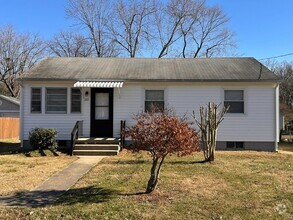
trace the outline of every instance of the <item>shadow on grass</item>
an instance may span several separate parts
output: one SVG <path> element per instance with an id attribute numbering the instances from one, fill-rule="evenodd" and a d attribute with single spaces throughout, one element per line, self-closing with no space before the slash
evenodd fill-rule
<path id="1" fill-rule="evenodd" d="M 283 141 L 279 143 L 279 150 L 288 151 L 293 152 L 293 142 L 285 142 Z"/>
<path id="2" fill-rule="evenodd" d="M 59 154 L 54 150 L 50 148 L 48 149 L 44 149 L 46 150 L 41 149 L 28 151 L 23 151 L 22 153 L 27 157 L 39 157 L 52 156 L 56 157 L 54 156 L 59 156 Z"/>
<path id="3" fill-rule="evenodd" d="M 49 151 L 55 156 L 59 156 L 59 154 L 54 150 L 50 148 L 49 147 Z"/>
<path id="4" fill-rule="evenodd" d="M 119 160 L 115 163 L 121 165 L 125 164 L 129 165 L 127 164 L 141 164 L 150 163 L 150 161 L 148 160 L 138 160 L 140 159 L 136 160 L 135 159 L 133 160 Z"/>
<path id="5" fill-rule="evenodd" d="M 12 154 L 19 153 L 21 151 L 20 148 L 20 143 L 14 143 L 4 142 L 0 142 L 0 154 Z"/>
<path id="6" fill-rule="evenodd" d="M 9 196 L 4 196 L 0 197 L 0 206 L 13 206 L 36 207 L 43 207 L 51 205 L 73 205 L 79 203 L 99 203 L 106 202 L 114 198 L 118 195 L 118 191 L 109 189 L 102 188 L 98 187 L 98 188 L 91 186 L 92 187 L 79 188 L 75 189 L 71 189 L 67 191 L 63 190 L 35 191 L 26 192 L 26 191 L 19 192 L 13 195 Z"/>
<path id="7" fill-rule="evenodd" d="M 132 193 L 118 194 L 120 196 L 132 196 L 145 195 L 149 194 L 150 193 L 146 193 L 145 191 L 143 192 Z"/>
<path id="8" fill-rule="evenodd" d="M 205 160 L 202 160 L 198 161 L 167 161 L 163 163 L 174 165 L 183 164 L 184 166 L 184 164 L 188 165 L 193 164 L 208 164 L 209 162 Z"/>

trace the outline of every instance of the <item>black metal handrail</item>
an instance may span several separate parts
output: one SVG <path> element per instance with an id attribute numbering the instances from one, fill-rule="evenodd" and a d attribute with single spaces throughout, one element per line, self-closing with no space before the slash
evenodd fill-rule
<path id="1" fill-rule="evenodd" d="M 75 125 L 71 133 L 71 155 L 73 155 L 74 148 L 76 140 L 79 138 L 79 131 L 82 125 L 82 122 L 84 121 L 77 121 L 75 124 Z"/>
<path id="2" fill-rule="evenodd" d="M 125 144 L 125 136 L 124 132 L 126 127 L 126 122 L 125 120 L 121 120 L 120 125 L 120 141 L 121 145 L 120 143 L 121 147 L 120 150 L 122 150 L 124 148 Z"/>

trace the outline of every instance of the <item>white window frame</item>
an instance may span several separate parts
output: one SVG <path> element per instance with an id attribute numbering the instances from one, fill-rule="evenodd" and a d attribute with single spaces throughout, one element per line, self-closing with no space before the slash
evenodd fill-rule
<path id="1" fill-rule="evenodd" d="M 70 87 L 70 98 L 69 96 L 70 102 L 70 113 L 73 114 L 81 114 L 82 112 L 82 104 L 83 96 L 83 92 L 81 88 L 72 87 L 71 89 Z M 79 89 L 81 94 L 80 99 L 80 112 L 73 112 L 72 109 L 72 90 L 74 89 Z"/>
<path id="2" fill-rule="evenodd" d="M 238 87 L 228 88 L 230 87 L 224 87 L 226 88 L 222 88 L 222 93 L 223 107 L 226 100 L 225 99 L 225 91 L 228 90 L 239 90 L 243 91 L 243 96 L 244 112 L 242 113 L 234 113 L 228 112 L 224 115 L 231 116 L 243 116 L 247 115 L 247 92 L 246 88 Z"/>
<path id="3" fill-rule="evenodd" d="M 153 91 L 151 90 L 156 91 L 163 91 L 164 93 L 163 101 L 164 103 L 164 110 L 166 106 L 166 89 L 162 88 L 155 88 L 151 87 L 153 88 L 145 88 L 143 92 L 143 111 L 146 112 L 146 104 L 145 106 L 146 100 L 146 92 L 149 91 Z"/>
<path id="4" fill-rule="evenodd" d="M 43 96 L 42 93 L 43 95 L 42 87 L 31 87 L 30 94 L 30 113 L 33 114 L 42 114 L 43 110 L 42 112 Z M 33 98 L 32 100 L 33 93 L 33 89 L 40 89 L 40 112 L 32 112 L 32 104 Z"/>

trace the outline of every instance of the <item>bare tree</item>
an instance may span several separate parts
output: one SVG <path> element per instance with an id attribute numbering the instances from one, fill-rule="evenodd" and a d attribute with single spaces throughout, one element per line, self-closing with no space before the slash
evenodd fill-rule
<path id="1" fill-rule="evenodd" d="M 93 43 L 87 38 L 79 34 L 76 34 L 72 32 L 67 32 L 61 31 L 60 33 L 54 36 L 52 40 L 51 40 L 47 43 L 49 49 L 52 54 L 61 57 L 86 57 L 92 55 L 93 51 Z"/>
<path id="2" fill-rule="evenodd" d="M 223 107 L 221 111 L 219 111 L 219 106 L 221 106 L 211 102 L 206 106 L 208 107 L 201 106 L 200 109 L 200 120 L 196 119 L 195 113 L 193 113 L 193 116 L 196 122 L 196 123 L 201 131 L 202 149 L 204 153 L 205 162 L 209 162 L 214 161 L 214 156 L 215 152 L 216 144 L 217 131 L 220 123 L 223 121 L 225 113 L 226 113 L 229 108 L 230 107 Z"/>
<path id="3" fill-rule="evenodd" d="M 97 57 L 106 57 L 117 56 L 118 54 L 117 50 L 114 43 L 111 38 L 111 37 L 107 31 L 107 26 L 108 20 L 110 16 L 111 2 L 106 0 L 69 0 L 69 3 L 66 9 L 67 16 L 75 20 L 77 25 L 84 29 L 85 29 L 89 32 L 90 38 L 94 46 L 94 50 Z"/>
<path id="4" fill-rule="evenodd" d="M 136 57 L 138 52 L 143 51 L 144 47 L 148 47 L 148 54 L 158 53 L 158 59 L 166 56 L 187 57 L 209 57 L 222 55 L 229 49 L 235 46 L 233 39 L 234 35 L 227 27 L 228 19 L 224 12 L 218 7 L 214 7 L 208 6 L 204 0 L 170 0 L 166 1 L 158 0 L 117 0 L 116 5 L 110 0 L 70 0 L 67 9 L 67 15 L 75 20 L 80 27 L 88 31 L 94 46 L 97 57 L 108 56 L 119 56 L 118 51 L 122 51 L 122 55 L 126 54 L 130 57 Z"/>
<path id="5" fill-rule="evenodd" d="M 116 5 L 114 15 L 112 18 L 112 22 L 108 25 L 112 35 L 113 40 L 131 57 L 135 57 L 137 53 L 142 47 L 142 45 L 149 41 L 151 35 L 150 31 L 151 23 L 151 16 L 155 11 L 156 9 L 152 1 L 146 0 L 133 0 L 129 1 L 123 0 L 119 0 Z"/>
<path id="6" fill-rule="evenodd" d="M 207 6 L 205 0 L 171 0 L 165 5 L 161 5 L 162 9 L 156 13 L 156 24 L 161 45 L 161 48 L 158 57 L 160 58 L 167 55 L 171 50 L 175 51 L 176 56 L 189 57 L 201 57 L 203 56 L 208 57 L 220 55 L 235 45 L 233 41 L 233 34 L 226 26 L 229 20 L 222 10 L 218 7 L 213 7 Z"/>
<path id="7" fill-rule="evenodd" d="M 194 20 L 189 27 L 189 30 L 186 35 L 183 35 L 184 40 L 184 44 L 182 52 L 184 58 L 185 57 L 186 49 L 189 45 L 189 53 L 191 57 L 209 57 L 216 56 L 220 55 L 228 49 L 236 46 L 233 40 L 234 35 L 229 29 L 225 27 L 229 20 L 222 10 L 218 7 L 209 7 L 205 6 L 200 8 L 200 9 L 196 15 L 192 16 L 191 20 Z M 190 37 L 187 42 L 186 37 Z"/>
<path id="8" fill-rule="evenodd" d="M 8 26 L 6 27 L 0 27 L 0 81 L 4 83 L 7 89 L 12 97 L 17 97 L 19 93 L 19 87 L 16 78 L 22 75 L 25 71 L 31 67 L 39 60 L 43 57 L 45 49 L 45 45 L 41 39 L 37 35 L 25 34 L 20 34 L 15 32 L 12 26 Z"/>
<path id="9" fill-rule="evenodd" d="M 293 108 L 293 65 L 292 63 L 284 62 L 282 63 L 276 63 L 275 65 L 271 65 L 271 68 L 274 73 L 279 76 L 280 80 L 279 82 L 280 84 L 280 100 L 285 103 L 292 108 Z"/>
<path id="10" fill-rule="evenodd" d="M 155 21 L 160 42 L 161 45 L 159 53 L 158 58 L 161 58 L 167 55 L 171 47 L 176 41 L 182 37 L 180 30 L 180 28 L 188 17 L 193 13 L 194 7 L 194 0 L 171 0 L 166 4 L 160 4 L 155 14 Z"/>

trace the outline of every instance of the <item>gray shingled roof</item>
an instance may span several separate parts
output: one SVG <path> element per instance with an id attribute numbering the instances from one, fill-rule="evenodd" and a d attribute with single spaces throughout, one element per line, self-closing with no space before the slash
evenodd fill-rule
<path id="1" fill-rule="evenodd" d="M 111 80 L 138 81 L 257 81 L 261 71 L 261 81 L 276 81 L 277 77 L 272 72 L 262 65 L 255 58 L 194 58 L 190 59 L 174 58 L 161 59 L 153 58 L 85 58 L 51 57 L 42 61 L 21 78 L 25 80 Z"/>

